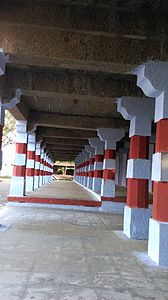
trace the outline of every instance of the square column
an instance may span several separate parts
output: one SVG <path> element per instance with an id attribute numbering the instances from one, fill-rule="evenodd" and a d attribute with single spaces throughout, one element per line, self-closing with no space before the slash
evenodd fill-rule
<path id="1" fill-rule="evenodd" d="M 93 191 L 98 194 L 101 194 L 101 189 L 103 174 L 103 167 L 104 155 L 104 151 L 105 143 L 98 138 L 91 138 L 89 141 L 90 145 L 95 148 L 95 160 L 94 164 L 93 179 Z"/>
<path id="2" fill-rule="evenodd" d="M 40 143 L 36 143 L 35 158 L 35 165 L 34 180 L 34 189 L 37 189 L 39 187 L 39 183 L 40 169 Z"/>
<path id="3" fill-rule="evenodd" d="M 27 122 L 25 121 L 16 121 L 16 132 L 17 130 L 16 137 L 16 149 L 14 163 L 13 171 L 13 175 L 11 180 L 10 191 L 10 196 L 24 196 L 25 194 L 25 185 L 26 169 L 27 149 L 27 141 L 28 137 L 27 130 Z"/>
<path id="4" fill-rule="evenodd" d="M 168 72 L 168 62 L 150 62 L 139 67 L 136 72 L 137 78 L 137 84 L 147 96 L 155 98 L 155 112 L 156 134 L 156 142 L 155 153 L 153 154 L 152 167 L 153 193 L 153 202 L 152 219 L 150 219 L 149 230 L 148 253 L 149 257 L 158 265 L 168 267 L 168 197 L 168 141 L 167 137 L 168 127 L 168 86 L 167 82 Z"/>
<path id="5" fill-rule="evenodd" d="M 85 148 L 86 150 L 89 154 L 89 160 L 88 173 L 87 184 L 87 188 L 91 189 L 92 191 L 93 187 L 93 183 L 94 169 L 95 155 L 95 151 L 93 147 L 89 145 L 86 145 Z"/>
<path id="6" fill-rule="evenodd" d="M 44 148 L 41 147 L 40 156 L 40 174 L 39 183 L 39 187 L 43 186 L 43 174 L 44 164 L 43 166 L 44 158 Z"/>
<path id="7" fill-rule="evenodd" d="M 83 157 L 84 157 L 83 172 L 83 179 L 82 183 L 85 187 L 87 186 L 88 174 L 89 160 L 88 161 L 89 155 L 89 154 L 86 150 L 82 150 Z"/>
<path id="8" fill-rule="evenodd" d="M 130 144 L 130 153 L 128 162 L 127 167 L 127 205 L 124 211 L 124 218 L 123 231 L 129 238 L 134 239 L 148 239 L 149 223 L 149 219 L 151 215 L 151 211 L 148 207 L 149 195 L 149 187 L 148 189 L 149 180 L 151 177 L 151 166 L 149 158 L 149 137 L 151 134 L 151 125 L 154 115 L 154 101 L 150 99 L 145 98 L 129 97 L 123 97 L 118 100 L 117 109 L 122 115 L 126 120 L 130 120 L 130 126 L 129 135 L 131 139 Z"/>
<path id="9" fill-rule="evenodd" d="M 26 171 L 26 192 L 33 191 L 34 189 L 34 183 L 35 165 L 35 153 L 36 141 L 36 137 L 35 133 L 30 133 L 32 134 L 28 134 L 28 138 L 27 153 Z"/>

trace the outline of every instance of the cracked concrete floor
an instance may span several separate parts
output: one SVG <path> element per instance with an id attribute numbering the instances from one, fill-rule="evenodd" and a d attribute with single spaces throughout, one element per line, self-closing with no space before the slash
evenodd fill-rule
<path id="1" fill-rule="evenodd" d="M 55 209 L 12 207 L 5 207 L 0 209 L 0 222 L 10 226 L 5 232 L 0 232 L 0 299 L 5 300 L 28 299 L 41 300 L 106 300 L 113 299 L 117 300 L 144 299 L 168 299 L 168 270 L 149 267 L 137 260 L 132 251 L 146 251 L 147 247 L 147 243 L 143 241 L 133 241 L 120 239 L 113 231 L 122 229 L 122 216 L 117 215 L 85 212 L 56 210 Z"/>

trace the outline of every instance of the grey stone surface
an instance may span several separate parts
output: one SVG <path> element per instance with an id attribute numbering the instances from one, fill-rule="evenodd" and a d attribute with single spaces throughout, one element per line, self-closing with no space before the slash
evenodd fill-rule
<path id="1" fill-rule="evenodd" d="M 0 233 L 0 291 L 1 299 L 6 300 L 25 300 L 29 299 L 42 300 L 120 300 L 143 299 L 167 299 L 167 295 L 168 289 L 167 285 L 168 275 L 168 270 L 151 267 L 138 260 L 132 251 L 137 251 L 143 253 L 147 251 L 147 243 L 143 241 L 137 241 L 123 240 L 118 237 L 115 232 L 122 230 L 122 216 L 119 215 L 69 211 L 43 208 L 6 207 L 0 209 L 0 222 L 13 222 L 13 225 L 4 233 Z"/>

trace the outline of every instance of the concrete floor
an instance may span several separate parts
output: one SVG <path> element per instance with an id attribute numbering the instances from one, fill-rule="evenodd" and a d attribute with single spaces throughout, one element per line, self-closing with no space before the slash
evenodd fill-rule
<path id="1" fill-rule="evenodd" d="M 53 181 L 32 192 L 26 193 L 29 197 L 49 198 L 66 199 L 73 199 L 98 201 L 98 197 L 97 199 L 93 194 L 88 191 L 83 187 L 76 183 L 72 181 Z"/>
<path id="2" fill-rule="evenodd" d="M 5 300 L 28 300 L 32 299 L 39 300 L 105 300 L 156 299 L 160 300 L 164 299 L 168 299 L 168 270 L 149 267 L 142 263 L 134 256 L 133 251 L 147 251 L 147 242 L 141 241 L 132 241 L 119 238 L 114 231 L 122 230 L 122 216 L 118 215 L 50 209 L 37 208 L 5 207 L 0 209 L 0 222 L 11 227 L 4 232 L 0 232 L 0 299 Z"/>

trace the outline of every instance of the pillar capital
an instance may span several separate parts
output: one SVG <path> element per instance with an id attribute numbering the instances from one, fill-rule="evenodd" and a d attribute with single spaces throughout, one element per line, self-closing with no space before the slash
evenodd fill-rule
<path id="1" fill-rule="evenodd" d="M 168 86 L 167 82 L 168 74 L 168 62 L 149 62 L 142 65 L 135 70 L 134 74 L 138 75 L 137 76 L 137 86 L 139 86 L 148 97 L 154 97 L 155 99 L 155 122 L 157 122 L 162 119 L 167 118 L 168 118 Z"/>
<path id="2" fill-rule="evenodd" d="M 90 152 L 94 151 L 94 148 L 90 145 L 89 144 L 85 146 L 85 150 L 88 152 Z"/>
<path id="3" fill-rule="evenodd" d="M 89 153 L 90 157 L 90 158 L 94 156 L 95 154 L 95 148 L 90 145 L 86 145 L 85 148 L 88 153 Z"/>
<path id="4" fill-rule="evenodd" d="M 95 148 L 95 154 L 103 154 L 104 152 L 105 143 L 102 141 L 101 141 L 99 137 L 95 138 L 90 138 L 89 141 L 90 145 Z"/>
<path id="5" fill-rule="evenodd" d="M 82 154 L 86 160 L 88 158 L 89 154 L 84 148 L 82 151 Z"/>
<path id="6" fill-rule="evenodd" d="M 121 113 L 125 120 L 130 120 L 130 127 L 129 136 L 131 137 L 135 135 L 144 136 L 150 136 L 151 134 L 151 124 L 154 117 L 154 103 L 153 99 L 144 98 L 136 97 L 122 97 L 118 99 L 117 104 L 117 111 Z"/>
<path id="7" fill-rule="evenodd" d="M 125 133 L 124 129 L 108 128 L 101 128 L 97 130 L 98 136 L 99 136 L 101 140 L 105 142 L 105 149 L 111 149 L 115 150 L 116 149 L 116 145 L 117 141 L 121 140 L 122 137 L 124 137 Z"/>

